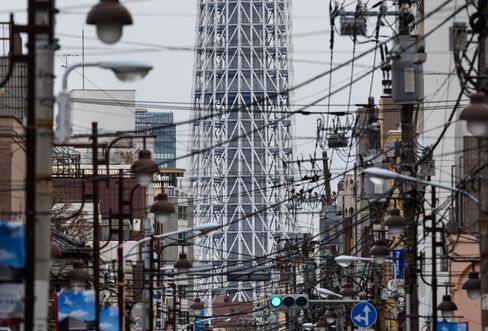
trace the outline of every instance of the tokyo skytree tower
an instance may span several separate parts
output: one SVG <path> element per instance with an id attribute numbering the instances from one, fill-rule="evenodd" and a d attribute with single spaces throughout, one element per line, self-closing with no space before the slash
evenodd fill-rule
<path id="1" fill-rule="evenodd" d="M 196 52 L 193 93 L 194 105 L 191 138 L 190 188 L 194 201 L 194 223 L 199 224 L 212 222 L 224 225 L 221 230 L 208 239 L 202 239 L 195 248 L 196 259 L 203 261 L 222 261 L 230 270 L 233 266 L 247 268 L 257 264 L 256 258 L 271 254 L 279 238 L 286 238 L 295 229 L 289 191 L 293 182 L 292 163 L 293 158 L 292 125 L 289 114 L 290 95 L 288 90 L 291 79 L 290 58 L 291 0 L 199 0 L 198 9 Z M 208 283 L 208 289 L 215 289 L 211 295 L 224 294 L 216 290 L 224 287 L 233 300 L 253 300 L 253 292 L 245 282 L 228 282 L 225 276 L 217 276 Z"/>

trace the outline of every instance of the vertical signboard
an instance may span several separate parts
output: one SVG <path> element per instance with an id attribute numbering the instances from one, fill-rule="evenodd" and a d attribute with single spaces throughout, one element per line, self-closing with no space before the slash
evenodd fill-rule
<path id="1" fill-rule="evenodd" d="M 392 252 L 392 261 L 394 265 L 393 272 L 393 279 L 396 280 L 403 280 L 404 276 L 404 250 L 402 249 L 394 249 Z"/>

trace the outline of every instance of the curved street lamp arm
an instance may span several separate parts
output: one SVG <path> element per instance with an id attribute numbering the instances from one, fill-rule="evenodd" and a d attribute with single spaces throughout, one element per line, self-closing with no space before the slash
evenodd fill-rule
<path id="1" fill-rule="evenodd" d="M 62 77 L 62 90 L 65 91 L 67 90 L 67 79 L 70 73 L 74 70 L 81 67 L 96 67 L 100 65 L 100 62 L 88 62 L 86 63 L 78 63 L 71 66 L 67 68 Z"/>

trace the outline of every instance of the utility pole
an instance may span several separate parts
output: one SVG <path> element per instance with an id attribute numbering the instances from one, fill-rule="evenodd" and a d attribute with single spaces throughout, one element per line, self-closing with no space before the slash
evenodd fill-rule
<path id="1" fill-rule="evenodd" d="M 92 122 L 92 189 L 93 211 L 93 275 L 94 279 L 93 283 L 95 294 L 95 330 L 98 331 L 100 330 L 100 294 L 100 229 L 99 218 L 100 214 L 99 207 L 99 201 L 100 199 L 99 194 L 98 171 L 98 122 Z"/>
<path id="2" fill-rule="evenodd" d="M 401 141 L 400 166 L 399 171 L 412 177 L 416 177 L 415 136 L 416 129 L 413 119 L 414 106 L 420 103 L 423 97 L 423 69 L 422 64 L 425 59 L 424 49 L 421 37 L 410 34 L 416 21 L 415 16 L 411 11 L 415 1 L 409 0 L 399 0 L 399 11 L 398 26 L 399 32 L 394 41 L 394 46 L 390 53 L 392 60 L 392 98 L 395 103 L 401 105 Z M 414 187 L 407 188 L 409 184 L 405 184 L 403 189 L 404 213 L 407 223 L 404 242 L 406 249 L 404 254 L 405 258 L 406 331 L 417 331 L 419 327 L 418 300 L 417 256 L 417 229 L 415 221 L 417 204 L 417 194 Z"/>
<path id="3" fill-rule="evenodd" d="M 481 322 L 483 331 L 488 330 L 488 206 L 486 203 L 488 200 L 488 186 L 486 183 L 488 172 L 486 169 L 481 168 L 482 163 L 478 169 L 483 169 L 479 174 L 481 177 L 480 181 L 479 210 L 480 249 L 480 266 L 481 288 L 482 295 L 481 298 Z M 488 40 L 488 21 L 486 18 L 488 14 L 488 0 L 478 0 L 478 19 L 482 24 L 479 29 L 478 44 L 478 86 L 480 91 L 488 96 L 488 82 L 487 54 L 486 43 Z M 482 143 L 481 146 L 485 149 L 480 152 L 486 157 L 486 145 L 488 141 L 486 137 L 480 138 Z M 481 162 L 481 156 L 478 160 Z"/>
<path id="4" fill-rule="evenodd" d="M 151 324 L 153 321 L 152 317 L 149 317 L 150 312 L 153 310 L 148 308 L 154 303 L 149 301 L 151 297 L 148 288 L 153 280 L 152 274 L 153 270 L 152 258 L 151 256 L 153 251 L 152 247 L 153 241 L 149 240 L 144 243 L 143 250 L 144 271 L 143 286 L 143 316 L 142 331 L 153 330 L 153 325 Z M 144 220 L 144 238 L 149 238 L 153 236 L 154 221 L 154 217 L 152 213 L 146 212 L 146 216 Z M 146 206 L 152 206 L 154 203 L 154 185 L 151 183 L 147 188 L 146 198 L 147 202 Z"/>
<path id="5" fill-rule="evenodd" d="M 53 36 L 54 28 L 54 0 L 28 0 L 28 24 L 20 29 L 28 34 L 28 56 L 27 119 L 26 136 L 26 258 L 25 313 L 25 331 L 46 331 L 48 326 L 48 314 L 49 286 L 51 222 L 52 190 L 51 172 L 52 158 L 52 142 L 53 106 L 54 102 L 53 93 L 54 40 Z"/>

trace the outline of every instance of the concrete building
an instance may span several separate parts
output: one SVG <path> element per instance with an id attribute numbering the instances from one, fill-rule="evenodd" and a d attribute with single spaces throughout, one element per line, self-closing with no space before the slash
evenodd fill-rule
<path id="1" fill-rule="evenodd" d="M 143 134 L 156 136 L 154 142 L 154 152 L 153 159 L 158 163 L 161 168 L 176 168 L 176 128 L 174 124 L 173 112 L 151 112 L 141 109 L 136 109 L 136 121 L 135 130 L 147 130 Z"/>
<path id="2" fill-rule="evenodd" d="M 456 99 L 459 97 L 461 84 L 455 72 L 456 64 L 453 57 L 453 53 L 449 50 L 449 28 L 453 26 L 453 22 L 464 22 L 469 25 L 469 18 L 464 10 L 452 17 L 447 23 L 440 26 L 440 22 L 453 12 L 456 6 L 447 10 L 435 10 L 441 4 L 431 1 L 422 3 L 423 7 L 420 13 L 420 19 L 425 15 L 433 14 L 421 24 L 418 32 L 425 35 L 429 34 L 425 39 L 427 59 L 424 65 L 424 83 L 425 97 L 422 111 L 419 115 L 419 131 L 418 142 L 420 146 L 427 147 L 437 141 L 454 108 Z M 435 182 L 446 185 L 454 185 L 463 176 L 460 170 L 469 168 L 458 164 L 459 156 L 455 151 L 461 151 L 468 146 L 463 146 L 464 134 L 460 134 L 456 124 L 451 124 L 438 145 L 433 155 L 435 173 L 430 179 Z M 437 215 L 447 215 L 443 218 L 439 218 L 439 222 L 453 224 L 460 223 L 461 219 L 457 215 L 464 210 L 471 215 L 470 220 L 464 219 L 464 223 L 470 227 L 473 223 L 472 212 L 476 207 L 471 204 L 452 203 L 453 197 L 452 193 L 444 190 L 437 190 L 438 205 L 443 207 L 437 211 Z M 425 261 L 423 271 L 424 275 L 431 275 L 431 234 L 425 236 L 422 223 L 418 229 L 419 239 L 419 254 Z M 439 284 L 457 282 L 450 276 L 449 268 L 459 269 L 453 262 L 449 261 L 443 249 L 438 249 L 437 280 Z M 420 296 L 419 316 L 432 316 L 432 308 L 430 304 L 433 293 L 431 287 L 419 278 Z M 462 97 L 461 102 L 453 119 L 455 120 L 466 103 L 466 98 Z M 467 230 L 468 226 L 463 230 L 460 226 L 455 226 L 454 236 L 460 235 Z M 470 330 L 478 331 L 480 328 L 475 319 L 469 326 Z M 426 318 L 420 318 L 420 328 L 433 322 Z M 445 289 L 441 287 L 437 291 L 438 302 L 442 300 Z M 457 294 L 453 298 L 455 303 L 460 307 Z M 430 206 L 425 204 L 426 212 L 430 212 Z M 430 202 L 430 192 L 424 197 Z M 473 226 L 468 233 L 472 233 L 477 230 Z M 463 246 L 456 249 L 460 253 L 464 250 Z M 443 241 L 439 234 L 438 241 Z M 449 255 L 455 254 L 452 250 Z M 449 231 L 444 235 L 449 236 Z M 431 277 L 426 277 L 429 282 Z M 480 315 L 478 308 L 478 320 Z"/>
<path id="3" fill-rule="evenodd" d="M 11 51 L 17 55 L 22 54 L 22 42 L 19 35 L 14 35 L 14 46 L 8 47 L 9 28 L 6 23 L 0 23 L 2 30 L 0 39 L 7 47 L 2 48 L 0 52 L 0 75 L 1 79 L 5 79 L 10 71 L 10 76 L 0 91 L 0 205 L 0 220 L 22 220 L 25 207 L 25 196 L 24 191 L 26 160 L 24 141 L 24 135 L 23 122 L 26 116 L 26 103 L 25 99 L 27 92 L 27 68 L 25 64 L 15 64 L 11 69 L 11 62 L 8 56 Z"/>
<path id="4" fill-rule="evenodd" d="M 72 135 L 91 133 L 91 122 L 98 122 L 98 129 L 100 133 L 131 131 L 135 130 L 135 119 L 136 115 L 135 98 L 136 90 L 104 90 L 76 89 L 69 92 L 70 96 L 72 116 Z"/>

